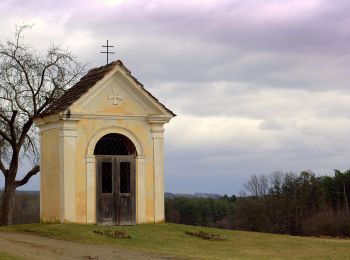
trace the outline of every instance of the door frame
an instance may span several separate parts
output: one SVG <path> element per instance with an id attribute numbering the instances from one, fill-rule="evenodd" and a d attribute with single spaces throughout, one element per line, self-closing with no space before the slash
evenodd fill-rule
<path id="1" fill-rule="evenodd" d="M 96 187 L 95 185 L 96 193 L 96 223 L 100 224 L 113 225 L 136 225 L 136 198 L 137 194 L 136 175 L 136 155 L 95 155 L 96 163 Z M 111 219 L 104 219 L 100 216 L 99 207 L 100 199 L 99 201 L 99 196 L 102 196 L 101 185 L 101 179 L 100 175 L 102 171 L 100 169 L 102 162 L 112 162 L 112 185 L 113 207 L 113 214 Z M 127 221 L 121 221 L 118 209 L 118 202 L 120 202 L 120 197 L 128 195 L 126 194 L 121 194 L 120 191 L 116 191 L 117 188 L 119 188 L 119 182 L 118 178 L 120 175 L 120 168 L 116 167 L 119 166 L 121 162 L 130 162 L 130 189 L 131 215 L 131 219 Z"/>

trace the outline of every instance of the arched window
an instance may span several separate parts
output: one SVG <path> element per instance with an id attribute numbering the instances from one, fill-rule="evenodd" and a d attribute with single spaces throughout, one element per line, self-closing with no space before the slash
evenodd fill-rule
<path id="1" fill-rule="evenodd" d="M 137 155 L 135 146 L 131 140 L 127 137 L 123 135 L 119 134 L 117 134 L 111 133 L 113 134 L 108 134 L 102 137 L 97 143 L 94 150 L 94 155 Z"/>

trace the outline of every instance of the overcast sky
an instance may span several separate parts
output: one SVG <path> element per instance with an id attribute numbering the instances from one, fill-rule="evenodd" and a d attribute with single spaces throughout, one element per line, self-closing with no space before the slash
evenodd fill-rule
<path id="1" fill-rule="evenodd" d="M 268 174 L 276 170 L 298 172 L 309 169 L 318 174 L 332 174 L 334 169 L 347 170 L 350 166 L 350 1 L 346 0 L 192 0 L 188 1 L 114 0 L 37 1 L 23 0 L 12 1 L 2 0 L 0 4 L 0 42 L 11 38 L 16 24 L 33 23 L 34 28 L 26 33 L 26 42 L 43 52 L 52 43 L 69 48 L 82 62 L 90 62 L 92 67 L 104 65 L 105 57 L 100 53 L 102 44 L 108 39 L 115 46 L 113 59 L 121 59 L 145 87 L 178 115 L 166 126 L 165 147 L 165 191 L 183 193 L 203 192 L 237 194 L 251 174 Z M 35 176 L 24 189 L 39 189 L 39 179 Z"/>

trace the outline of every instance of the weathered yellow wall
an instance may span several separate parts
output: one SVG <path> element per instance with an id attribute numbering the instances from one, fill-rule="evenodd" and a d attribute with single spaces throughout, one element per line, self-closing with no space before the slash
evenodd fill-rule
<path id="1" fill-rule="evenodd" d="M 105 129 L 118 127 L 129 130 L 138 140 L 142 148 L 144 159 L 144 165 L 145 187 L 135 187 L 139 190 L 145 188 L 145 194 L 146 222 L 154 222 L 154 191 L 153 142 L 150 124 L 145 120 L 120 119 L 116 120 L 80 119 L 77 124 L 76 155 L 75 169 L 70 172 L 75 175 L 75 198 L 68 199 L 68 201 L 75 201 L 76 215 L 76 221 L 82 223 L 87 223 L 87 216 L 86 165 L 86 155 L 89 143 L 95 134 Z M 62 196 L 60 188 L 61 183 L 60 178 L 59 151 L 60 129 L 61 125 L 57 125 L 58 128 L 42 131 L 41 172 L 42 220 L 47 221 L 53 221 L 60 220 L 61 216 L 61 198 Z M 138 172 L 136 172 L 136 184 L 137 182 Z M 145 203 L 141 202 L 136 201 L 138 203 Z"/>
<path id="2" fill-rule="evenodd" d="M 59 129 L 51 129 L 42 132 L 41 157 L 42 164 L 41 165 L 41 189 L 40 193 L 42 205 L 41 204 L 42 209 L 41 210 L 42 214 L 41 219 L 44 221 L 60 221 L 60 185 L 59 162 Z"/>

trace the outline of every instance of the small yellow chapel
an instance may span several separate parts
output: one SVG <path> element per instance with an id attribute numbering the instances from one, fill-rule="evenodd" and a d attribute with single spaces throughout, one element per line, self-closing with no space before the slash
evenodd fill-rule
<path id="1" fill-rule="evenodd" d="M 62 96 L 51 104 L 47 109 L 33 120 L 40 131 L 40 147 L 41 153 L 40 170 L 40 215 L 42 221 L 50 221 L 85 223 L 93 223 L 123 225 L 131 225 L 141 223 L 158 223 L 164 221 L 164 151 L 163 144 L 164 124 L 168 123 L 175 114 L 163 105 L 149 92 L 141 84 L 122 63 L 118 60 L 101 67 L 92 69 Z"/>

